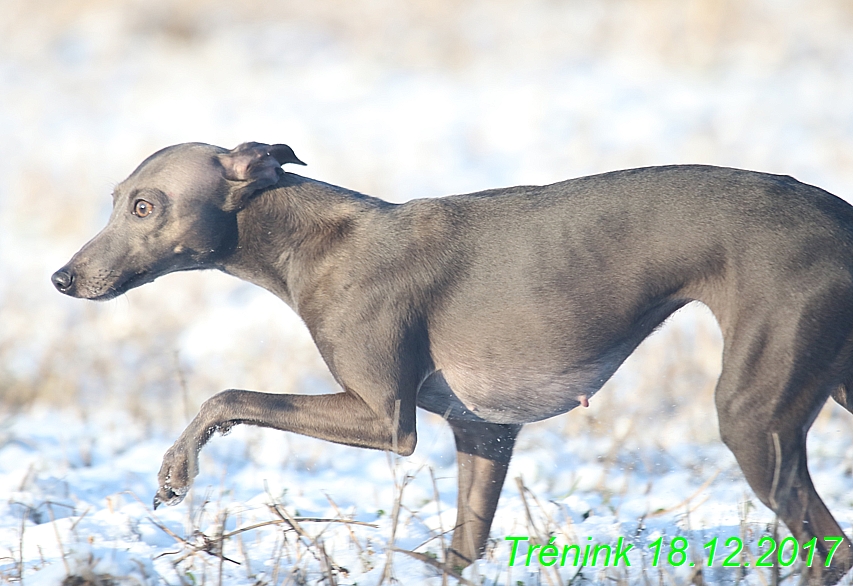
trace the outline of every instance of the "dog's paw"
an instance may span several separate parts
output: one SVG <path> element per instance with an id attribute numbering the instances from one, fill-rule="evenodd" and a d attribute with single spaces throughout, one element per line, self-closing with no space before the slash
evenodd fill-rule
<path id="1" fill-rule="evenodd" d="M 195 450 L 187 450 L 176 443 L 165 454 L 161 468 L 158 474 L 159 488 L 154 498 L 153 505 L 155 510 L 160 504 L 172 506 L 180 503 L 187 494 L 198 471 L 197 466 L 197 459 Z"/>

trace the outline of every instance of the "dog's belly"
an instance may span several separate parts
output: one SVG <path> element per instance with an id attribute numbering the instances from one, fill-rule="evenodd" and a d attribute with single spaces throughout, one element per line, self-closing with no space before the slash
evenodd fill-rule
<path id="1" fill-rule="evenodd" d="M 494 372 L 484 373 L 471 370 L 466 371 L 451 369 L 434 372 L 422 385 L 418 394 L 417 406 L 450 419 L 480 421 L 504 424 L 522 424 L 540 420 L 564 413 L 578 406 L 600 389 L 609 376 L 601 371 L 610 369 L 594 368 L 557 374 L 545 375 L 529 372 L 503 373 L 497 379 Z"/>

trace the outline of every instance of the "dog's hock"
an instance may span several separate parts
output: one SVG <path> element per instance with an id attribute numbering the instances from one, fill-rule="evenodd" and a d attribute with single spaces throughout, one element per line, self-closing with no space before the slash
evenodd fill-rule
<path id="1" fill-rule="evenodd" d="M 239 145 L 227 153 L 219 155 L 218 159 L 222 166 L 224 178 L 236 184 L 229 194 L 226 203 L 226 211 L 238 211 L 243 208 L 249 199 L 260 190 L 270 187 L 276 183 L 283 172 L 280 167 L 285 164 L 306 165 L 295 154 L 289 146 L 284 144 L 269 145 L 255 142 L 250 142 Z"/>

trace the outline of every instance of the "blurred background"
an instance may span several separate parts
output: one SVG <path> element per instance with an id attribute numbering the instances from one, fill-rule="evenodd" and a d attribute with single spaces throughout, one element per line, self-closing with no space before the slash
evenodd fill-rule
<path id="1" fill-rule="evenodd" d="M 173 437 L 212 393 L 232 387 L 278 392 L 330 392 L 335 387 L 301 322 L 283 303 L 259 289 L 214 272 L 174 274 L 102 305 L 68 298 L 54 291 L 48 277 L 104 225 L 109 214 L 111 189 L 153 151 L 175 142 L 202 141 L 230 148 L 243 141 L 287 142 L 308 165 L 297 172 L 396 202 L 526 183 L 541 184 L 620 168 L 677 163 L 705 163 L 787 174 L 853 199 L 853 3 L 843 0 L 243 0 L 0 0 L 0 416 L 7 443 L 26 434 L 15 423 L 30 414 L 59 411 L 84 422 L 108 411 L 108 421 L 133 421 L 140 437 Z M 657 448 L 719 442 L 711 398 L 722 346 L 712 315 L 693 306 L 679 313 L 629 360 L 587 409 L 540 424 L 522 436 L 519 451 L 541 449 L 543 438 L 584 440 L 622 430 L 619 441 Z M 817 424 L 844 430 L 831 466 L 850 461 L 849 421 L 829 407 Z M 557 469 L 536 460 L 541 469 L 539 489 L 547 491 L 561 483 Z M 449 442 L 440 422 L 425 416 L 423 424 Z M 593 467 L 613 454 L 585 454 Z M 452 448 L 431 456 L 452 463 Z"/>
<path id="2" fill-rule="evenodd" d="M 219 388 L 237 385 L 286 393 L 330 381 L 296 318 L 267 294 L 219 274 L 175 274 L 108 304 L 94 304 L 59 296 L 47 277 L 103 226 L 110 212 L 110 190 L 152 152 L 168 144 L 198 140 L 231 148 L 246 140 L 289 143 L 308 166 L 298 172 L 396 202 L 524 183 L 544 183 L 626 167 L 678 163 L 707 163 L 789 174 L 846 198 L 853 195 L 853 4 L 839 0 L 430 0 L 298 1 L 150 0 L 2 0 L 0 44 L 0 409 L 11 410 L 40 400 L 73 408 L 105 403 L 167 417 L 180 392 L 177 371 L 183 369 L 193 406 Z"/>

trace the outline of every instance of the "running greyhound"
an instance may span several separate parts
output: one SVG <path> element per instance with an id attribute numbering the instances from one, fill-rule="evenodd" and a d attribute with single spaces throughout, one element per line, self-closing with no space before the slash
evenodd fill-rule
<path id="1" fill-rule="evenodd" d="M 173 271 L 215 268 L 269 290 L 299 313 L 342 392 L 316 396 L 226 390 L 210 398 L 164 457 L 154 505 L 180 503 L 197 473 L 197 453 L 213 433 L 241 423 L 276 428 L 348 445 L 412 454 L 416 444 L 416 406 L 445 417 L 454 432 L 458 455 L 458 516 L 447 563 L 452 569 L 466 566 L 482 554 L 517 435 L 522 425 L 563 413 L 587 402 L 640 343 L 674 311 L 695 299 L 707 305 L 718 319 L 724 339 L 723 365 L 715 396 L 721 434 L 758 498 L 781 518 L 801 545 L 816 537 L 817 555 L 807 580 L 812 584 L 835 584 L 853 565 L 851 543 L 845 536 L 827 568 L 823 565 L 833 543 L 825 538 L 844 534 L 818 495 L 807 470 L 806 433 L 829 396 L 853 412 L 853 207 L 831 194 L 788 177 L 710 166 L 667 166 L 620 171 L 543 186 L 525 186 L 395 204 L 283 171 L 282 164 L 303 164 L 289 146 L 245 143 L 232 150 L 195 142 L 168 147 L 147 158 L 113 193 L 113 211 L 107 226 L 51 278 L 59 292 L 82 298 L 104 301 Z"/>

